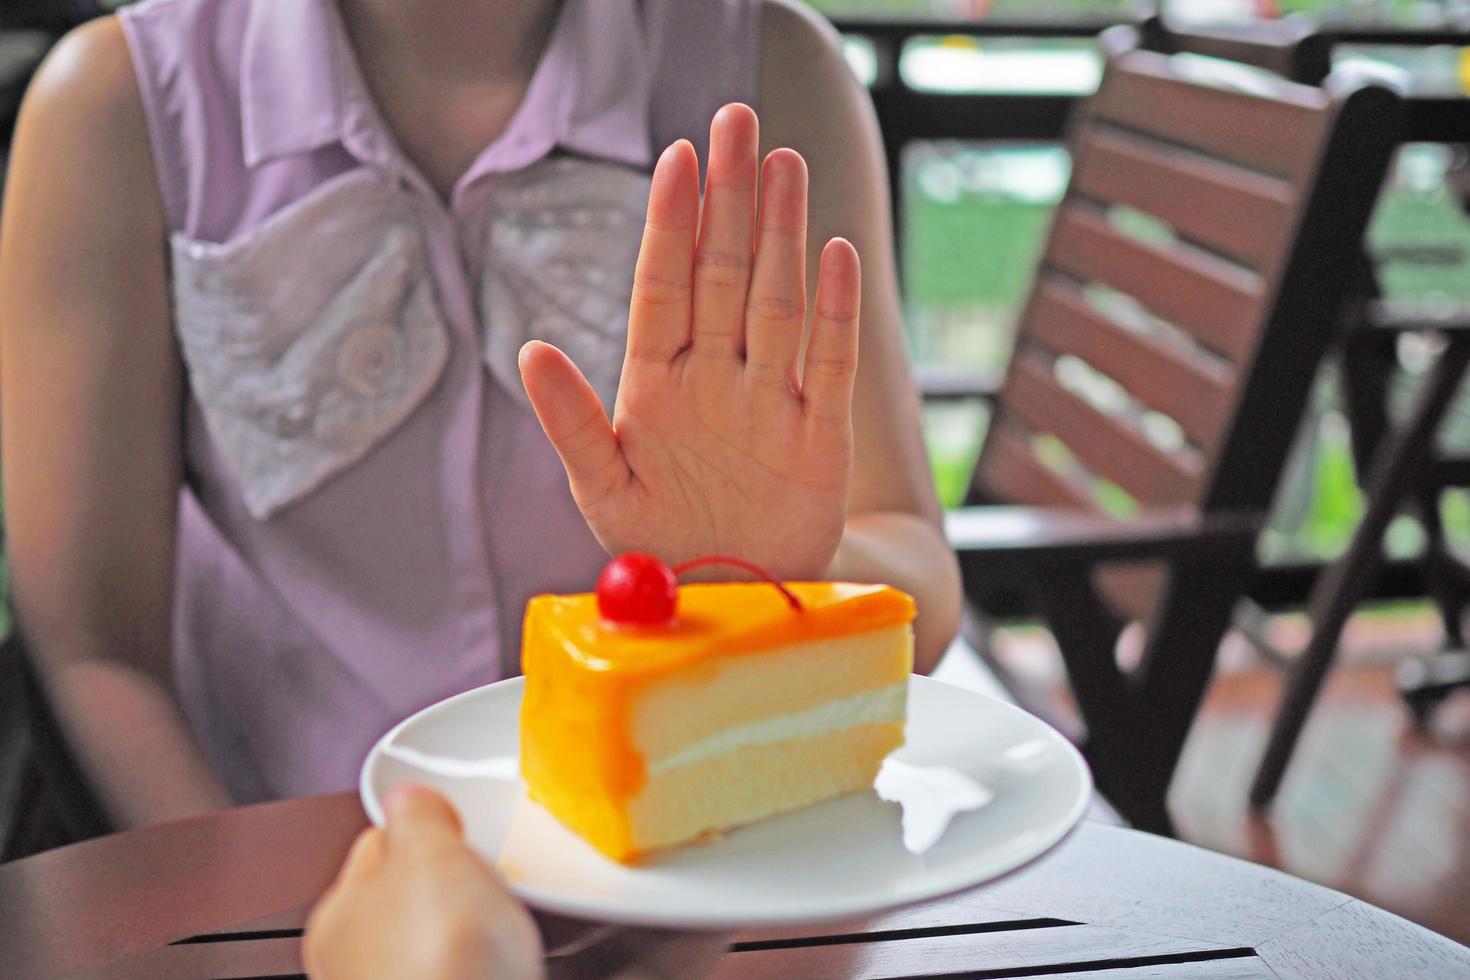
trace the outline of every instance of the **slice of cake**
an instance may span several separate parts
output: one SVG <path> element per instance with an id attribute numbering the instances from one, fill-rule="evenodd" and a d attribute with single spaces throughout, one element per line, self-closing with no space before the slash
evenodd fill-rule
<path id="1" fill-rule="evenodd" d="M 529 602 L 524 627 L 523 668 L 526 680 L 521 719 L 521 768 L 531 796 L 609 857 L 622 861 L 870 786 L 883 759 L 903 742 L 907 681 L 912 665 L 913 599 L 890 587 L 833 583 L 690 584 L 677 589 L 677 609 L 633 610 L 599 595 L 539 596 Z"/>

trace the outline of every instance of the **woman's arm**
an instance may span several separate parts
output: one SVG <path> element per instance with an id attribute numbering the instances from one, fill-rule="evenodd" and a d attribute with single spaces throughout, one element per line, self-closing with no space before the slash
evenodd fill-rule
<path id="1" fill-rule="evenodd" d="M 59 717 L 112 818 L 126 827 L 230 805 L 228 795 L 208 767 L 171 692 L 170 641 L 177 499 L 181 477 L 181 370 L 170 323 L 166 285 L 165 232 L 144 115 L 121 25 L 111 18 L 89 25 L 60 42 L 27 95 L 16 134 L 0 227 L 0 448 L 16 610 Z"/>
<path id="2" fill-rule="evenodd" d="M 911 592 L 919 603 L 916 625 L 916 668 L 926 672 L 936 663 L 956 631 L 962 604 L 957 563 L 943 536 L 941 512 L 926 459 L 920 429 L 920 407 L 903 344 L 885 160 L 877 122 L 870 101 L 845 64 L 835 31 L 808 9 L 788 0 L 764 0 L 762 13 L 760 97 L 763 148 L 790 146 L 804 156 L 810 172 L 809 235 L 812 272 L 807 282 L 816 283 L 815 259 L 823 242 L 840 235 L 854 243 L 863 261 L 860 349 L 853 405 L 855 451 L 846 529 L 830 572 L 831 578 L 887 582 Z"/>

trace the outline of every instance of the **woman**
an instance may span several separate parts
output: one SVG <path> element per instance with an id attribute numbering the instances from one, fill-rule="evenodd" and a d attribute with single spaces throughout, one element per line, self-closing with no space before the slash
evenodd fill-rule
<path id="1" fill-rule="evenodd" d="M 114 819 L 128 826 L 240 802 L 348 787 L 370 742 L 397 719 L 448 694 L 515 672 L 521 607 L 534 592 L 587 589 L 609 553 L 636 547 L 670 559 L 735 552 L 785 577 L 888 581 L 917 595 L 919 665 L 932 665 L 956 628 L 959 586 L 918 438 L 918 407 L 902 351 L 881 150 L 872 113 L 829 28 L 787 0 L 150 0 L 69 36 L 39 74 L 20 120 L 0 236 L 0 405 L 16 607 L 61 718 Z M 704 203 L 693 145 L 722 103 L 753 102 L 719 111 L 710 130 Z M 801 356 L 808 284 L 817 282 L 809 349 Z"/>

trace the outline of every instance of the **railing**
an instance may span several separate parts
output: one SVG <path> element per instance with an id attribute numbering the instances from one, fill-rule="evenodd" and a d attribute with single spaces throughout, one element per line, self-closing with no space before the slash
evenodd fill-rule
<path id="1" fill-rule="evenodd" d="M 874 77 L 869 89 L 884 138 L 896 222 L 901 219 L 902 153 L 905 146 L 916 140 L 1060 140 L 1079 95 L 944 92 L 918 91 L 907 82 L 899 65 L 904 52 L 914 41 L 935 37 L 994 38 L 1048 40 L 1088 40 L 1118 21 L 1108 20 L 1066 22 L 944 21 L 918 19 L 840 18 L 833 23 L 844 36 L 862 38 L 872 45 L 875 58 Z"/>

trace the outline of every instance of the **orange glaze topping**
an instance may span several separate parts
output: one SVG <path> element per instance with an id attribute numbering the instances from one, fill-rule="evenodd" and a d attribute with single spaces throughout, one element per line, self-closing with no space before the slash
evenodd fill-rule
<path id="1" fill-rule="evenodd" d="M 633 626 L 607 623 L 600 618 L 595 594 L 537 596 L 529 602 L 525 618 L 522 666 L 526 679 L 521 718 L 522 771 L 533 797 L 607 853 L 627 847 L 624 803 L 640 789 L 646 777 L 644 761 L 631 742 L 629 708 L 638 687 L 694 664 L 795 644 L 868 632 L 909 622 L 915 617 L 915 603 L 909 595 L 887 586 L 840 583 L 786 583 L 805 607 L 795 612 L 779 591 L 764 583 L 693 584 L 679 587 L 677 617 L 667 625 Z"/>

